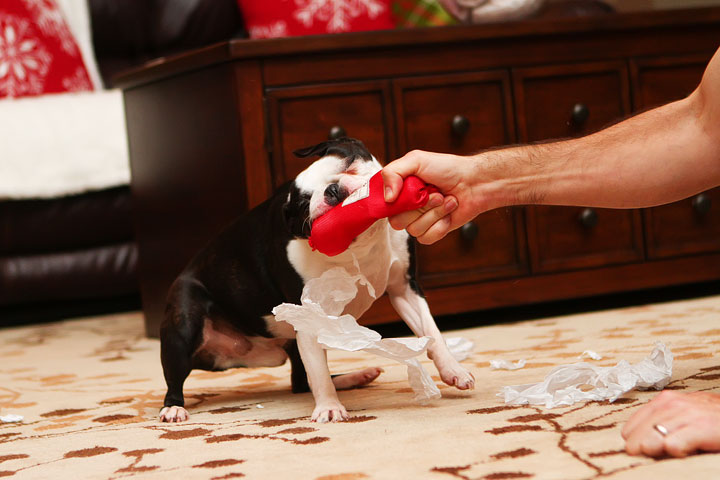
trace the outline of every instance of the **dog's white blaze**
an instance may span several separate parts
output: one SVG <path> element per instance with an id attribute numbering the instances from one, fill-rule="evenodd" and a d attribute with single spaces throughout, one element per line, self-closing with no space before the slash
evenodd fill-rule
<path id="1" fill-rule="evenodd" d="M 329 211 L 333 207 L 325 202 L 325 190 L 330 184 L 337 183 L 350 192 L 354 192 L 363 185 L 377 172 L 383 168 L 373 155 L 372 161 L 360 159 L 355 160 L 347 169 L 345 168 L 346 160 L 333 155 L 321 158 L 313 163 L 296 177 L 295 183 L 301 192 L 311 194 L 310 207 L 310 221 Z"/>

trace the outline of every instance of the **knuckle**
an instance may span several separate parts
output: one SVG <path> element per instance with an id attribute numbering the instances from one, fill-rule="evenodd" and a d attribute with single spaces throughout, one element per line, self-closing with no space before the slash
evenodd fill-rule
<path id="1" fill-rule="evenodd" d="M 405 226 L 403 222 L 399 219 L 395 217 L 390 217 L 388 220 L 391 227 L 396 230 L 401 230 L 406 227 Z"/>
<path id="2" fill-rule="evenodd" d="M 668 390 L 664 390 L 658 394 L 654 401 L 659 402 L 674 402 L 681 398 L 682 398 L 680 394 L 674 391 Z"/>
<path id="3" fill-rule="evenodd" d="M 434 242 L 426 235 L 423 235 L 416 237 L 417 241 L 422 244 L 425 245 L 430 245 Z"/>
<path id="4" fill-rule="evenodd" d="M 676 457 L 682 457 L 687 455 L 688 451 L 688 446 L 686 442 L 676 437 L 668 437 L 665 441 L 665 451 L 670 455 Z"/>
<path id="5" fill-rule="evenodd" d="M 662 450 L 662 446 L 657 444 L 655 440 L 651 438 L 644 438 L 640 443 L 640 451 L 649 456 L 654 456 L 659 454 Z"/>
<path id="6" fill-rule="evenodd" d="M 631 440 L 627 440 L 625 448 L 626 452 L 630 455 L 636 455 L 640 452 L 638 444 L 635 441 Z"/>
<path id="7" fill-rule="evenodd" d="M 415 224 L 411 224 L 406 227 L 406 231 L 412 236 L 417 238 L 420 242 L 420 238 L 424 232 L 419 229 Z M 421 243 L 423 243 L 422 240 Z"/>
<path id="8" fill-rule="evenodd" d="M 418 149 L 414 149 L 409 152 L 405 157 L 411 160 L 416 160 L 423 156 L 424 152 L 423 151 Z"/>

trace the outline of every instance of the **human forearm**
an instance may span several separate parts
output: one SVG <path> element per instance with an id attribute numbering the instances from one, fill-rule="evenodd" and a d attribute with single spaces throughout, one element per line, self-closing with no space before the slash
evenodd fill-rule
<path id="1" fill-rule="evenodd" d="M 396 228 L 405 228 L 422 243 L 433 243 L 479 214 L 495 208 L 520 204 L 573 205 L 622 208 L 645 207 L 667 203 L 687 197 L 720 184 L 720 49 L 709 63 L 699 87 L 687 98 L 641 114 L 586 137 L 558 142 L 523 146 L 485 152 L 469 157 L 414 151 L 387 166 L 382 172 L 387 191 L 386 201 L 393 201 L 406 176 L 415 174 L 427 182 L 435 184 L 443 194 L 431 200 L 426 208 L 392 217 L 389 222 Z"/>
<path id="2" fill-rule="evenodd" d="M 720 142 L 706 127 L 697 91 L 690 97 L 638 115 L 597 133 L 582 138 L 552 143 L 531 145 L 486 152 L 477 155 L 472 159 L 480 173 L 477 190 L 485 199 L 479 207 L 480 211 L 505 205 L 534 204 L 577 205 L 621 208 L 646 207 L 675 201 L 720 184 Z"/>

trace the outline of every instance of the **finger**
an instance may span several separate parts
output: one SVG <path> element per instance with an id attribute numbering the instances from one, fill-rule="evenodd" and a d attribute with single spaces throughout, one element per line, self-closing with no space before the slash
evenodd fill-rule
<path id="1" fill-rule="evenodd" d="M 667 391 L 663 391 L 655 397 L 648 403 L 635 412 L 627 422 L 623 428 L 621 433 L 624 439 L 628 439 L 637 427 L 646 423 L 648 418 L 650 418 L 654 416 L 658 410 L 664 409 L 666 404 L 678 396 L 677 392 Z"/>
<path id="2" fill-rule="evenodd" d="M 421 244 L 430 245 L 444 238 L 451 230 L 451 218 L 448 214 L 431 226 L 424 234 L 417 238 L 417 239 Z"/>
<path id="3" fill-rule="evenodd" d="M 627 438 L 625 448 L 627 453 L 631 455 L 637 455 L 644 454 L 650 456 L 660 456 L 664 451 L 664 436 L 653 427 L 654 423 L 647 422 L 635 428 Z"/>
<path id="4" fill-rule="evenodd" d="M 698 451 L 708 451 L 713 452 L 720 451 L 720 435 L 711 423 L 703 422 L 695 422 L 672 431 L 665 439 L 665 451 L 670 455 L 674 457 L 684 457 Z"/>
<path id="5" fill-rule="evenodd" d="M 664 454 L 667 440 L 673 433 L 685 427 L 691 419 L 678 410 L 665 408 L 656 411 L 654 415 L 648 417 L 640 424 L 635 427 L 626 439 L 626 451 L 632 455 L 644 454 L 650 456 L 656 457 Z M 664 426 L 669 433 L 664 435 L 654 427 L 659 424 Z"/>
<path id="6" fill-rule="evenodd" d="M 390 225 L 397 230 L 401 230 L 406 228 L 424 214 L 429 211 L 443 204 L 444 197 L 439 193 L 432 193 L 430 196 L 425 206 L 418 209 L 405 212 L 390 217 Z"/>
<path id="7" fill-rule="evenodd" d="M 634 455 L 643 454 L 652 457 L 657 457 L 664 454 L 664 438 L 660 433 L 653 429 L 642 431 L 642 437 L 638 439 L 637 443 L 633 445 L 630 441 L 626 445 L 626 450 L 629 454 Z"/>
<path id="8" fill-rule="evenodd" d="M 410 175 L 417 174 L 420 166 L 416 153 L 410 152 L 404 156 L 390 163 L 384 167 L 381 173 L 385 187 L 384 192 L 385 201 L 390 202 L 394 201 L 402 188 L 404 178 Z"/>
<path id="9" fill-rule="evenodd" d="M 457 206 L 457 201 L 452 197 L 447 197 L 439 207 L 431 208 L 420 216 L 417 219 L 407 226 L 407 232 L 416 237 L 422 237 L 436 222 L 450 214 Z"/>

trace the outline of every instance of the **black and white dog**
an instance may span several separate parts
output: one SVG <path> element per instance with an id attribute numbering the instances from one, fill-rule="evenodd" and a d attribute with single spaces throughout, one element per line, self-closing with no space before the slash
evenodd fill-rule
<path id="1" fill-rule="evenodd" d="M 450 354 L 415 280 L 414 243 L 406 232 L 393 230 L 386 219 L 378 221 L 355 240 L 346 252 L 330 257 L 311 249 L 307 240 L 313 220 L 329 210 L 367 182 L 382 167 L 359 140 L 343 138 L 296 151 L 298 157 L 321 157 L 262 204 L 241 216 L 197 254 L 173 284 L 169 292 L 165 318 L 161 328 L 161 360 L 168 389 L 159 419 L 166 422 L 187 421 L 188 414 L 184 407 L 183 384 L 193 368 L 215 371 L 236 367 L 262 367 L 282 365 L 290 357 L 293 392 L 312 391 L 316 405 L 311 418 L 317 422 L 340 421 L 348 418 L 348 413 L 337 397 L 336 389 L 345 389 L 367 384 L 381 373 L 380 368 L 369 368 L 356 372 L 330 377 L 325 351 L 313 336 L 296 332 L 288 323 L 276 321 L 271 313 L 273 307 L 285 302 L 299 304 L 304 283 L 335 266 L 351 267 L 355 259 L 379 296 L 387 292 L 394 308 L 417 336 L 431 336 L 434 340 L 428 351 L 445 383 L 464 390 L 474 388 L 474 378 Z M 371 305 L 374 299 L 364 288 L 344 311 L 358 319 Z"/>

